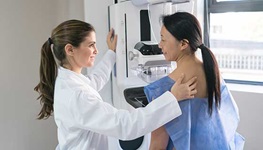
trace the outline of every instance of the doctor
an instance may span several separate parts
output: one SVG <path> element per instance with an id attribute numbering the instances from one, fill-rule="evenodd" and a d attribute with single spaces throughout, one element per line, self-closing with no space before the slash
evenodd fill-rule
<path id="1" fill-rule="evenodd" d="M 41 51 L 40 76 L 40 81 L 34 90 L 40 93 L 39 99 L 42 105 L 42 109 L 38 115 L 38 119 L 46 119 L 54 113 L 54 118 L 57 126 L 57 130 L 59 144 L 56 149 L 59 150 L 108 150 L 107 139 L 107 135 L 124 140 L 128 140 L 136 138 L 146 134 L 158 128 L 181 114 L 177 100 L 189 98 L 193 98 L 196 92 L 196 77 L 183 84 L 181 83 L 183 76 L 178 79 L 175 85 L 171 88 L 171 92 L 166 92 L 144 108 L 140 108 L 130 112 L 126 110 L 119 110 L 103 101 L 98 91 L 102 89 L 105 84 L 109 79 L 110 73 L 115 62 L 115 52 L 117 40 L 116 34 L 112 37 L 113 31 L 111 30 L 107 37 L 108 50 L 102 60 L 87 77 L 81 74 L 82 67 L 92 67 L 97 53 L 95 30 L 91 24 L 77 20 L 70 20 L 62 23 L 53 30 L 51 36 L 43 45 Z M 56 65 L 56 60 L 60 64 Z"/>

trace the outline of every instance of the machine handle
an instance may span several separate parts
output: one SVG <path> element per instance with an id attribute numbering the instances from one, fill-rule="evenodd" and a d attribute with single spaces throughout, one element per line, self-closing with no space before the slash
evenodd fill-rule
<path id="1" fill-rule="evenodd" d="M 129 60 L 132 61 L 135 57 L 139 57 L 139 54 L 136 54 L 131 51 L 129 51 Z"/>

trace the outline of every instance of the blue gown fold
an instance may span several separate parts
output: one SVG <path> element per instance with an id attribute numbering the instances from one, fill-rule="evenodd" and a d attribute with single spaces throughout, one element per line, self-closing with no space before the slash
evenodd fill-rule
<path id="1" fill-rule="evenodd" d="M 219 109 L 213 106 L 213 111 L 211 117 L 208 109 L 208 102 L 207 98 L 195 98 L 178 102 L 182 111 L 182 115 L 178 117 L 164 125 L 165 128 L 170 138 L 168 143 L 167 150 L 172 150 L 173 146 L 178 150 L 243 150 L 244 142 L 244 138 L 239 134 L 236 131 L 239 121 L 239 115 L 238 108 L 230 92 L 227 88 L 224 81 L 222 79 L 221 84 L 221 104 Z M 166 76 L 157 81 L 154 82 L 143 88 L 148 100 L 150 102 L 165 92 L 170 90 L 175 81 L 170 78 L 171 77 Z"/>

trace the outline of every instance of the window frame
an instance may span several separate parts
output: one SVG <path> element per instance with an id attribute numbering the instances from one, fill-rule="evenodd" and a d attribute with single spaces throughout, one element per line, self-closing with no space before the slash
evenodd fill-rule
<path id="1" fill-rule="evenodd" d="M 259 11 L 263 11 L 263 1 L 251 1 L 247 0 L 239 1 L 230 1 L 218 2 L 215 0 L 205 0 L 208 1 L 208 13 L 216 13 L 233 12 L 248 12 Z"/>
<path id="2" fill-rule="evenodd" d="M 262 11 L 263 13 L 263 0 L 259 1 L 242 0 L 238 1 L 227 1 L 217 2 L 217 0 L 205 0 L 204 7 L 204 43 L 210 47 L 210 35 L 210 13 L 217 13 L 236 12 L 251 12 Z M 256 85 L 263 86 L 263 82 L 257 81 L 236 80 L 234 80 L 236 79 L 225 79 L 225 82 L 228 83 L 239 84 L 252 85 Z"/>

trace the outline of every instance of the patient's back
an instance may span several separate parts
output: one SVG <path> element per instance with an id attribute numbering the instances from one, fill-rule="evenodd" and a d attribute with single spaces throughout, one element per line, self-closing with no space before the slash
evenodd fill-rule
<path id="1" fill-rule="evenodd" d="M 182 73 L 186 74 L 185 75 L 183 82 L 184 83 L 193 77 L 197 76 L 197 83 L 198 83 L 196 87 L 197 91 L 197 93 L 195 96 L 195 97 L 200 98 L 206 98 L 208 97 L 207 88 L 206 82 L 204 69 L 203 67 L 203 63 L 197 60 L 195 61 L 190 63 L 186 63 L 186 64 L 179 67 L 174 70 L 169 76 L 171 78 L 175 81 L 179 78 Z"/>

